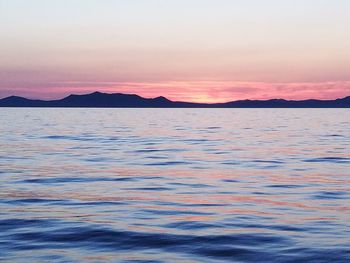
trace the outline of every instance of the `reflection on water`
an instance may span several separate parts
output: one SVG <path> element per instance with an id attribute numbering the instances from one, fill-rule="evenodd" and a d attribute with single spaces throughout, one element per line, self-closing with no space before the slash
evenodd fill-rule
<path id="1" fill-rule="evenodd" d="M 350 262 L 350 121 L 348 109 L 104 109 L 0 109 L 0 260 L 35 262 L 97 262 L 110 261 L 133 262 L 137 261 L 160 262 L 215 262 L 219 261 L 258 262 Z"/>

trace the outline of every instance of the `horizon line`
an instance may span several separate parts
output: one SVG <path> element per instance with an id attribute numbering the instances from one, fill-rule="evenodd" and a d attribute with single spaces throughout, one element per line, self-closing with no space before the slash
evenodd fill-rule
<path id="1" fill-rule="evenodd" d="M 267 101 L 276 100 L 287 101 L 296 102 L 311 101 L 309 100 L 316 101 L 334 101 L 344 99 L 350 97 L 350 93 L 348 96 L 336 98 L 334 99 L 320 99 L 310 98 L 298 100 L 279 98 L 278 97 L 269 99 L 246 99 L 234 100 L 230 100 L 223 102 L 195 102 L 189 101 L 173 100 L 169 99 L 165 96 L 161 95 L 154 97 L 144 97 L 135 93 L 122 93 L 120 92 L 112 93 L 97 91 L 81 94 L 76 94 L 72 93 L 63 97 L 55 99 L 50 99 L 30 98 L 26 97 L 17 95 L 12 95 L 1 98 L 0 99 L 1 100 L 2 100 L 13 97 L 23 98 L 29 100 L 41 101 L 45 102 L 49 102 L 62 100 L 70 96 L 83 96 L 95 94 L 116 95 L 124 95 L 137 96 L 144 99 L 152 99 L 163 98 L 171 102 L 201 104 L 207 105 L 224 104 L 233 102 L 246 101 Z"/>

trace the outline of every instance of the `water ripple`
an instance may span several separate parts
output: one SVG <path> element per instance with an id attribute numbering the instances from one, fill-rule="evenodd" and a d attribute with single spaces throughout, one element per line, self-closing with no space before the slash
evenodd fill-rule
<path id="1" fill-rule="evenodd" d="M 307 110 L 301 109 L 165 109 L 161 111 L 152 109 L 2 109 L 0 118 L 0 140 L 0 261 L 9 262 L 276 262 L 350 262 L 350 132 L 348 109 Z"/>

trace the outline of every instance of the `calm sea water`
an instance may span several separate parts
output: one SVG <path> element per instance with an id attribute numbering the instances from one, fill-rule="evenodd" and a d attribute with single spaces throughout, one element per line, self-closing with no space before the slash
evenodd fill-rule
<path id="1" fill-rule="evenodd" d="M 258 262 L 350 262 L 350 112 L 346 109 L 0 109 L 0 261 L 15 262 Z"/>

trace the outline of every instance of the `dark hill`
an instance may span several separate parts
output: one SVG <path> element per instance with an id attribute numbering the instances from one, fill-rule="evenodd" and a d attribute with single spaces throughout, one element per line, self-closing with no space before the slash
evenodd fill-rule
<path id="1" fill-rule="evenodd" d="M 163 96 L 150 99 L 133 94 L 126 94 L 118 93 L 110 94 L 98 92 L 88 94 L 82 95 L 71 95 L 59 100 L 43 101 L 45 100 L 33 100 L 15 96 L 11 96 L 6 98 L 0 99 L 0 107 L 73 107 L 108 108 L 193 108 L 350 108 L 350 96 L 342 99 L 330 100 L 311 100 L 293 101 L 280 99 L 264 100 L 243 100 L 224 103 L 209 104 L 199 103 L 178 102 L 169 100 Z"/>

